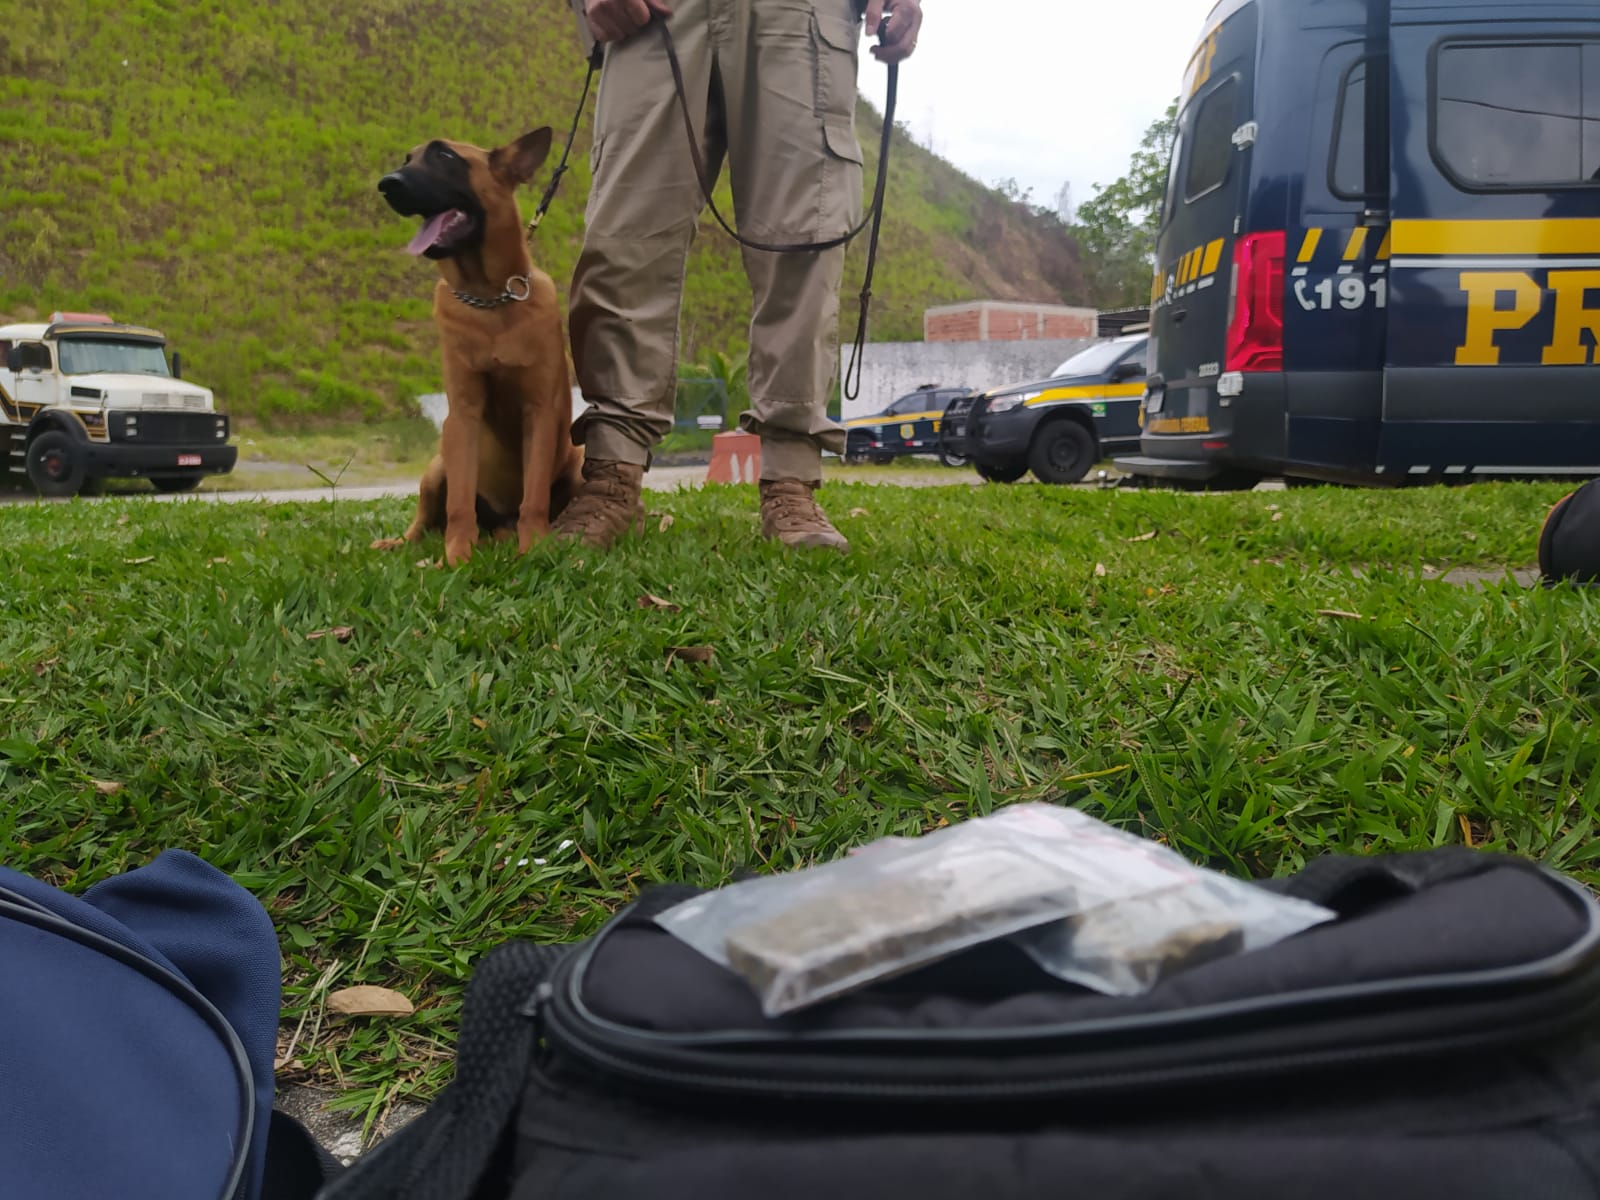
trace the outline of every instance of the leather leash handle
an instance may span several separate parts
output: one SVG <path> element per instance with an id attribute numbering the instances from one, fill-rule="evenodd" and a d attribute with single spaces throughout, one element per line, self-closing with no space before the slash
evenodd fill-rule
<path id="1" fill-rule="evenodd" d="M 878 168 L 872 204 L 860 223 L 843 235 L 823 241 L 807 243 L 765 243 L 741 236 L 723 216 L 714 201 L 710 179 L 688 106 L 686 86 L 673 39 L 665 21 L 658 16 L 652 19 L 659 29 L 671 72 L 699 189 L 707 206 L 722 229 L 741 246 L 762 252 L 779 253 L 815 253 L 843 246 L 871 227 L 856 335 L 842 387 L 845 398 L 855 399 L 859 392 L 860 374 L 867 332 L 872 283 L 881 229 L 889 156 L 897 98 L 899 64 L 888 65 L 885 111 L 882 123 Z"/>
<path id="2" fill-rule="evenodd" d="M 561 159 L 547 186 L 533 216 L 527 224 L 526 235 L 529 243 L 551 206 L 563 176 L 568 169 L 568 162 L 578 128 L 595 75 L 599 72 L 603 61 L 603 48 L 597 45 L 591 55 L 581 97 L 573 118 Z"/>
<path id="3" fill-rule="evenodd" d="M 880 152 L 876 203 L 860 223 L 843 235 L 823 241 L 803 243 L 766 243 L 747 238 L 738 233 L 722 215 L 713 198 L 709 172 L 699 145 L 688 105 L 685 82 L 673 39 L 665 21 L 655 16 L 652 21 L 659 29 L 670 67 L 698 184 L 702 197 L 720 226 L 740 245 L 750 249 L 773 253 L 819 252 L 843 246 L 867 229 L 877 217 L 883 193 L 897 82 L 898 64 L 889 65 L 889 87 Z"/>
<path id="4" fill-rule="evenodd" d="M 867 258 L 859 300 L 858 324 L 842 386 L 843 398 L 854 400 L 859 394 L 860 378 L 868 329 L 868 318 L 886 189 L 886 171 L 897 96 L 898 64 L 889 64 L 878 174 L 871 214 L 872 228 L 868 243 Z"/>

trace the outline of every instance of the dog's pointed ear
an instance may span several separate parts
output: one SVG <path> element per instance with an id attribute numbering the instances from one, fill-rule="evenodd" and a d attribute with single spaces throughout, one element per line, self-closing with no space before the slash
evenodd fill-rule
<path id="1" fill-rule="evenodd" d="M 552 129 L 546 126 L 525 134 L 514 142 L 493 151 L 490 157 L 490 167 L 497 177 L 513 187 L 529 182 L 547 157 L 552 143 Z"/>

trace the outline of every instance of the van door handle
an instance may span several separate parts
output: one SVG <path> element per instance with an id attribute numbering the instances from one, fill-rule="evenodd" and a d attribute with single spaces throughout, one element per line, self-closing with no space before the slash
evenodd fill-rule
<path id="1" fill-rule="evenodd" d="M 1186 319 L 1187 313 L 1187 308 L 1179 308 L 1172 311 L 1172 319 L 1175 324 L 1180 324 Z"/>

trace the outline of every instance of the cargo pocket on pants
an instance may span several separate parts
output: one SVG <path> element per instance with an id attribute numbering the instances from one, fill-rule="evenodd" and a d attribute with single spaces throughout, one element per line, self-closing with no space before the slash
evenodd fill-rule
<path id="1" fill-rule="evenodd" d="M 858 52 L 861 31 L 860 22 L 814 9 L 812 13 L 812 47 L 813 53 L 814 115 L 853 122 L 857 88 Z"/>
<path id="2" fill-rule="evenodd" d="M 860 146 L 851 123 L 847 121 L 831 119 L 824 121 L 822 128 L 825 149 L 818 235 L 819 240 L 843 235 L 861 221 L 864 210 L 863 190 L 864 160 Z"/>

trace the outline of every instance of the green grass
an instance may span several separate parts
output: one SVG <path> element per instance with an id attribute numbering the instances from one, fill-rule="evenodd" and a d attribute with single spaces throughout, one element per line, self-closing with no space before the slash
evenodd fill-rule
<path id="1" fill-rule="evenodd" d="M 409 505 L 159 505 L 129 501 L 0 507 L 0 789 L 0 839 L 9 863 L 75 890 L 175 845 L 200 853 L 258 894 L 282 931 L 292 1076 L 337 1080 L 369 1115 L 399 1091 L 427 1096 L 446 1076 L 463 980 L 486 947 L 505 938 L 575 939 L 649 881 L 724 882 L 736 869 L 779 870 L 832 857 L 875 836 L 918 831 L 1028 797 L 1072 803 L 1231 873 L 1270 876 L 1327 851 L 1393 851 L 1470 841 L 1537 858 L 1600 884 L 1600 748 L 1591 731 L 1600 685 L 1600 596 L 1572 589 L 1460 588 L 1425 578 L 1424 568 L 1525 566 L 1556 486 L 1507 484 L 1385 493 L 1326 489 L 1213 497 L 1014 487 L 907 489 L 839 484 L 823 496 L 855 547 L 848 557 L 788 554 L 759 541 L 750 487 L 652 496 L 673 524 L 611 551 L 486 549 L 463 571 L 434 570 L 420 553 L 372 554 L 368 541 L 402 528 Z M 324 1014 L 327 989 L 362 981 L 396 986 L 419 1003 L 413 1018 L 362 1023 Z M 668 647 L 714 645 L 708 667 L 667 666 Z M 637 607 L 646 592 L 682 605 L 678 613 Z M 349 642 L 306 635 L 349 625 Z"/>
<path id="2" fill-rule="evenodd" d="M 582 89 L 584 66 L 566 0 L 358 0 L 332 5 L 300 0 L 61 0 L 7 6 L 0 56 L 0 322 L 89 308 L 163 329 L 187 361 L 186 375 L 211 387 L 234 413 L 272 419 L 407 413 L 416 394 L 440 390 L 436 336 L 429 314 L 433 269 L 402 252 L 414 225 L 386 209 L 374 185 L 415 143 L 443 135 L 495 146 L 541 123 L 565 133 Z M 1038 218 L 900 137 L 896 144 L 875 294 L 873 337 L 920 339 L 924 307 L 969 298 L 1076 300 L 1086 295 L 1074 244 L 1059 224 Z M 682 322 L 685 362 L 716 351 L 743 353 L 751 308 L 737 248 L 708 221 L 692 256 Z M 579 248 L 589 175 L 589 115 L 585 116 L 560 197 L 539 232 L 535 258 L 565 291 Z M 865 254 L 864 240 L 850 250 L 840 323 L 849 337 Z M 860 138 L 873 168 L 879 123 L 863 106 Z M 554 164 L 522 198 L 530 212 Z M 732 211 L 726 180 L 718 204 Z M 865 55 L 862 73 L 883 69 Z"/>

